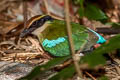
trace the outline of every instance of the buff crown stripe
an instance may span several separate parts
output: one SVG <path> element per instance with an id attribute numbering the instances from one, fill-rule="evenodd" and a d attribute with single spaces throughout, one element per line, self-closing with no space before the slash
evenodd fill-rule
<path id="1" fill-rule="evenodd" d="M 33 22 L 40 19 L 41 18 L 45 17 L 47 15 L 42 15 L 32 20 L 28 26 L 32 25 Z"/>

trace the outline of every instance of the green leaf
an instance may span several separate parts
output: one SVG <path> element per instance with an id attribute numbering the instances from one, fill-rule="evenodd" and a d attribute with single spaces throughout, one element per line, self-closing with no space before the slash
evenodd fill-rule
<path id="1" fill-rule="evenodd" d="M 84 0 L 79 0 L 80 5 L 83 6 L 84 2 Z"/>
<path id="2" fill-rule="evenodd" d="M 107 19 L 106 15 L 105 14 L 102 10 L 99 10 L 101 9 L 97 7 L 92 4 L 88 3 L 87 2 L 85 9 L 84 8 L 85 13 L 84 11 L 86 17 L 89 19 L 96 20 Z"/>
<path id="3" fill-rule="evenodd" d="M 83 63 L 88 63 L 90 68 L 92 68 L 99 65 L 104 65 L 105 63 L 105 58 L 100 54 L 91 53 L 83 57 L 81 61 L 85 62 Z"/>
<path id="4" fill-rule="evenodd" d="M 120 48 L 120 34 L 117 35 L 113 37 L 107 42 L 100 47 L 93 52 L 99 54 L 102 53 L 107 53 L 117 49 Z"/>
<path id="5" fill-rule="evenodd" d="M 54 67 L 54 66 L 62 63 L 68 59 L 72 57 L 70 56 L 65 57 L 55 58 L 51 60 L 47 63 L 43 65 L 38 66 L 33 69 L 31 73 L 24 77 L 18 80 L 31 80 L 36 77 L 39 76 L 41 75 L 39 74 L 42 74 Z"/>
<path id="6" fill-rule="evenodd" d="M 88 63 L 90 67 L 94 67 L 101 64 L 102 65 L 106 64 L 105 63 L 105 60 L 103 56 L 103 54 L 107 53 L 112 52 L 112 51 L 120 48 L 120 34 L 112 38 L 107 42 L 98 48 L 88 55 L 84 56 L 82 59 L 83 62 L 87 62 Z"/>
<path id="7" fill-rule="evenodd" d="M 84 15 L 85 17 L 84 12 L 84 8 L 80 7 L 78 10 L 78 12 L 81 19 Z"/>
<path id="8" fill-rule="evenodd" d="M 120 28 L 120 23 L 108 22 L 110 23 L 106 23 L 106 25 L 110 25 L 114 28 Z"/>
<path id="9" fill-rule="evenodd" d="M 99 80 L 109 80 L 108 77 L 104 76 L 103 76 L 99 78 L 97 79 Z"/>
<path id="10" fill-rule="evenodd" d="M 83 3 L 84 5 L 84 0 L 75 0 L 77 4 L 81 5 L 80 6 L 78 10 L 78 12 L 80 16 L 81 19 L 84 15 L 84 7 Z"/>
<path id="11" fill-rule="evenodd" d="M 59 74 L 57 74 L 48 80 L 68 80 L 68 78 L 72 77 L 74 75 L 75 71 L 75 69 L 73 65 L 68 66 L 67 68 L 65 68 L 59 72 L 57 73 Z"/>

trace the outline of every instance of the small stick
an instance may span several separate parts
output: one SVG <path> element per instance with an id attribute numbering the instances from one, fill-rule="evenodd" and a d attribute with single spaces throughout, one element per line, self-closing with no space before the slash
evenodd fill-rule
<path id="1" fill-rule="evenodd" d="M 23 9 L 24 21 L 24 28 L 23 28 L 24 30 L 27 26 L 27 18 L 28 20 L 27 13 L 27 6 L 28 8 L 27 4 L 27 0 L 23 0 Z M 18 46 L 20 43 L 21 39 L 20 36 L 17 42 Z"/>
<path id="2" fill-rule="evenodd" d="M 89 73 L 85 71 L 86 74 L 94 80 L 98 80 L 94 77 Z"/>
<path id="3" fill-rule="evenodd" d="M 48 8 L 48 4 L 46 0 L 43 0 L 44 2 L 45 7 L 48 15 L 50 15 L 49 9 Z"/>
<path id="4" fill-rule="evenodd" d="M 60 20 L 64 20 L 64 19 L 58 16 L 54 15 L 52 13 L 49 15 L 55 19 Z"/>
<path id="5" fill-rule="evenodd" d="M 97 28 L 97 31 L 95 32 L 106 34 L 116 34 L 120 33 L 120 29 L 107 28 Z"/>
<path id="6" fill-rule="evenodd" d="M 26 28 L 27 24 L 26 26 L 27 22 L 27 18 L 28 20 L 27 13 L 27 9 L 28 5 L 27 7 L 27 1 L 25 0 L 23 0 L 23 9 L 24 21 L 24 28 Z"/>
<path id="7" fill-rule="evenodd" d="M 72 54 L 73 61 L 75 66 L 75 68 L 78 74 L 79 78 L 82 78 L 82 73 L 79 67 L 78 60 L 76 60 L 75 53 L 75 51 L 73 43 L 72 35 L 70 22 L 69 13 L 69 0 L 64 0 L 65 2 L 65 16 L 67 27 L 67 33 L 70 46 L 70 50 Z"/>

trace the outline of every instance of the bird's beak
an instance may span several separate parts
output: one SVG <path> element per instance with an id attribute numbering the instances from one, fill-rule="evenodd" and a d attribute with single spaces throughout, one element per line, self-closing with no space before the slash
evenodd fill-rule
<path id="1" fill-rule="evenodd" d="M 27 29 L 25 29 L 21 32 L 20 37 L 21 38 L 22 38 L 28 34 L 29 33 Z"/>

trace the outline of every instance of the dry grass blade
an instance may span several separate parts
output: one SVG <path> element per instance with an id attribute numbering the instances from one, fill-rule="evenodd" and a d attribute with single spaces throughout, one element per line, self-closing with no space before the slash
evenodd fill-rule
<path id="1" fill-rule="evenodd" d="M 34 40 L 32 37 L 28 37 L 28 39 L 32 44 L 32 46 L 35 46 L 38 52 L 40 52 L 41 55 L 43 55 L 44 51 L 40 45 L 38 41 Z"/>
<path id="2" fill-rule="evenodd" d="M 86 72 L 85 73 L 94 80 L 98 80 L 94 77 L 90 74 L 91 73 Z"/>
<path id="3" fill-rule="evenodd" d="M 0 12 L 6 9 L 10 4 L 9 5 L 8 0 L 3 0 L 1 1 L 0 2 L 0 6 L 3 6 L 1 7 L 0 8 Z"/>
<path id="4" fill-rule="evenodd" d="M 16 59 L 18 58 L 25 59 L 29 57 L 30 59 L 34 59 L 36 57 L 40 55 L 40 53 L 33 53 L 29 52 L 31 53 L 27 52 L 29 53 L 14 53 L 5 55 L 3 58 L 6 57 L 11 58 L 16 57 Z M 16 56 L 16 55 L 17 55 L 18 56 Z"/>
<path id="5" fill-rule="evenodd" d="M 120 76 L 120 70 L 119 66 L 115 65 L 115 68 L 119 76 Z"/>

